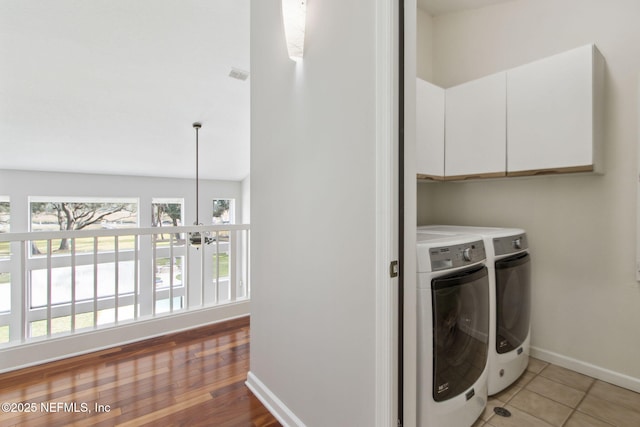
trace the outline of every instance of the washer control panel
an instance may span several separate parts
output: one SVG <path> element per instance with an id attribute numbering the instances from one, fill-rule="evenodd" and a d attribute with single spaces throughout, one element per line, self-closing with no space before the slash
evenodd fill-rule
<path id="1" fill-rule="evenodd" d="M 436 271 L 461 267 L 479 262 L 486 258 L 485 248 L 482 239 L 474 242 L 456 245 L 437 247 L 430 249 L 429 254 L 430 254 L 431 270 Z"/>
<path id="2" fill-rule="evenodd" d="M 494 250 L 496 256 L 508 254 L 518 252 L 522 250 L 528 249 L 528 243 L 526 233 L 516 235 L 496 238 L 493 239 Z"/>

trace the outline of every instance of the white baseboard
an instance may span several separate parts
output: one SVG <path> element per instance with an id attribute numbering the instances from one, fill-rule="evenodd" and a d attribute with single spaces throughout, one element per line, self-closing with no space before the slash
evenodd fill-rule
<path id="1" fill-rule="evenodd" d="M 580 360 L 575 359 L 549 351 L 535 347 L 530 347 L 530 355 L 535 358 L 557 365 L 600 380 L 640 393 L 640 379 L 636 378 L 600 367 Z"/>
<path id="2" fill-rule="evenodd" d="M 247 377 L 247 381 L 245 383 L 250 390 L 282 425 L 286 427 L 305 427 L 304 423 L 267 387 L 249 370 Z"/>
<path id="3" fill-rule="evenodd" d="M 168 316 L 163 316 L 130 322 L 85 332 L 11 346 L 4 348 L 0 350 L 0 373 L 7 372 L 32 366 L 102 350 L 134 342 L 191 329 L 235 318 L 250 315 L 250 301 L 243 301 L 219 306 L 194 310 Z"/>

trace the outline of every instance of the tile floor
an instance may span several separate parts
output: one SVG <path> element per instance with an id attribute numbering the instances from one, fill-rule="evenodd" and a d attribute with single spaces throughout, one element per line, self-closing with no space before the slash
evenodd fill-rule
<path id="1" fill-rule="evenodd" d="M 490 397 L 485 411 L 472 427 L 613 427 L 627 427 L 640 426 L 640 393 L 636 393 L 555 365 L 530 358 L 529 367 L 516 383 L 494 396 Z M 511 417 L 502 417 L 494 413 L 494 407 L 504 407 L 511 412 Z"/>

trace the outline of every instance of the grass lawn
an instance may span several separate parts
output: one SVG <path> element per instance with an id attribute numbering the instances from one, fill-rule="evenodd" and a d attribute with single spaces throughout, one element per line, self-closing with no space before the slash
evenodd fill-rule
<path id="1" fill-rule="evenodd" d="M 75 243 L 77 253 L 92 253 L 94 249 L 94 239 L 90 237 L 88 238 L 78 238 Z M 98 237 L 98 252 L 115 251 L 115 237 Z M 135 236 L 120 236 L 118 242 L 119 250 L 132 250 L 135 246 Z M 60 243 L 61 239 L 53 239 L 51 245 L 53 253 L 60 254 L 70 253 L 70 250 L 59 250 Z M 0 242 L 0 257 L 10 256 L 10 242 Z M 47 253 L 47 240 L 35 240 L 34 243 L 42 255 Z M 156 241 L 157 247 L 169 247 L 170 243 L 168 239 Z M 184 246 L 184 239 L 178 241 L 174 239 L 174 246 Z M 220 242 L 228 241 L 228 236 L 224 236 L 222 232 L 219 237 Z"/>
<path id="2" fill-rule="evenodd" d="M 76 252 L 81 253 L 93 252 L 94 243 L 93 238 L 78 238 L 76 241 Z M 98 249 L 100 252 L 107 251 L 113 251 L 115 247 L 114 241 L 114 237 L 98 237 Z M 135 236 L 119 236 L 119 249 L 121 250 L 134 249 Z M 10 254 L 10 242 L 0 242 L 0 257 L 9 256 Z M 42 254 L 46 254 L 47 250 L 47 240 L 37 240 L 33 242 Z M 61 251 L 58 249 L 60 245 L 60 239 L 52 240 L 52 252 L 60 254 L 70 253 L 70 250 Z"/>
<path id="3" fill-rule="evenodd" d="M 52 319 L 52 334 L 71 331 L 71 316 L 65 316 Z M 93 326 L 93 312 L 76 314 L 76 322 L 75 326 L 76 330 L 91 327 Z M 41 320 L 39 321 L 31 322 L 31 337 L 45 336 L 47 333 L 47 320 Z"/>
<path id="4" fill-rule="evenodd" d="M 225 253 L 219 253 L 219 259 L 220 277 L 225 277 L 229 275 L 229 255 Z M 213 274 L 214 281 L 216 277 L 217 260 L 217 256 L 215 254 L 212 258 Z"/>
<path id="5" fill-rule="evenodd" d="M 75 239 L 76 251 L 78 253 L 92 253 L 94 249 L 94 238 L 91 237 L 87 238 L 81 238 Z M 115 251 L 115 237 L 98 237 L 98 252 Z M 135 236 L 119 236 L 118 241 L 119 250 L 127 250 L 134 249 L 135 243 Z M 70 253 L 70 250 L 59 250 L 61 239 L 56 239 L 51 242 L 52 253 L 63 254 Z M 42 254 L 47 254 L 47 240 L 38 240 L 33 242 Z M 69 246 L 71 246 L 71 242 L 69 242 Z"/>
<path id="6" fill-rule="evenodd" d="M 10 253 L 10 242 L 0 242 L 0 257 L 4 257 L 9 255 Z"/>

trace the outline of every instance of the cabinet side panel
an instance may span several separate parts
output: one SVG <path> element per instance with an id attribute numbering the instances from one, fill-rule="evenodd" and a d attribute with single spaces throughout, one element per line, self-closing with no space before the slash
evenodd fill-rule
<path id="1" fill-rule="evenodd" d="M 594 172 L 600 174 L 604 174 L 604 146 L 605 142 L 604 137 L 604 126 L 605 114 L 604 110 L 605 100 L 605 76 L 606 70 L 605 59 L 595 45 L 593 47 L 593 92 L 594 96 L 593 101 L 593 140 L 594 162 Z"/>
<path id="2" fill-rule="evenodd" d="M 444 115 L 445 105 L 445 100 L 444 89 L 423 80 L 417 78 L 416 85 L 416 165 L 418 174 L 436 177 L 444 177 L 444 127 L 445 119 Z"/>

